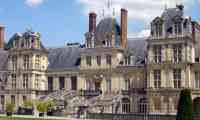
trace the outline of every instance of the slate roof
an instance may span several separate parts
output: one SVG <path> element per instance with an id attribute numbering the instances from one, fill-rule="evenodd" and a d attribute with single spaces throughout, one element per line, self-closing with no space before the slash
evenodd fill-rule
<path id="1" fill-rule="evenodd" d="M 49 62 L 48 69 L 61 69 L 74 68 L 78 68 L 78 67 L 80 64 L 80 52 L 81 48 L 78 46 L 64 46 L 66 47 L 56 48 L 52 48 L 48 49 L 49 54 L 48 57 Z"/>
<path id="2" fill-rule="evenodd" d="M 96 41 L 102 43 L 102 41 L 103 41 L 106 39 L 105 35 L 109 34 L 107 33 L 112 33 L 112 31 L 114 31 L 115 37 L 115 46 L 118 47 L 120 46 L 120 26 L 117 21 L 117 20 L 111 17 L 107 17 L 109 18 L 105 18 L 101 20 L 97 26 L 96 33 L 95 32 L 96 40 Z"/>
<path id="3" fill-rule="evenodd" d="M 147 49 L 147 45 L 146 38 L 128 38 L 126 45 L 126 49 L 133 51 L 135 58 L 134 57 L 135 64 L 141 64 L 141 61 L 142 63 L 145 59 Z"/>
<path id="4" fill-rule="evenodd" d="M 8 52 L 1 49 L 0 50 L 0 71 L 2 71 L 6 70 L 7 60 L 8 62 Z"/>

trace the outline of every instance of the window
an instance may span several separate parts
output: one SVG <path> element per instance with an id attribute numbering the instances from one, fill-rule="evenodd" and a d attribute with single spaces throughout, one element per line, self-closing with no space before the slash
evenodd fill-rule
<path id="1" fill-rule="evenodd" d="M 51 91 L 53 90 L 53 77 L 48 77 L 48 90 Z"/>
<path id="2" fill-rule="evenodd" d="M 174 62 L 175 63 L 180 63 L 182 60 L 182 49 L 181 45 L 175 45 L 173 46 L 173 50 L 174 60 L 173 58 Z"/>
<path id="3" fill-rule="evenodd" d="M 0 100 L 1 98 L 1 102 L 0 103 L 3 108 L 2 110 L 5 111 L 3 110 L 4 108 L 5 100 L 5 96 L 3 95 L 1 95 Z"/>
<path id="4" fill-rule="evenodd" d="M 59 84 L 60 90 L 63 90 L 65 87 L 65 77 L 59 77 Z"/>
<path id="5" fill-rule="evenodd" d="M 86 64 L 89 66 L 93 65 L 92 64 L 92 60 L 91 56 L 86 56 Z"/>
<path id="6" fill-rule="evenodd" d="M 28 74 L 23 74 L 23 88 L 26 89 L 28 88 Z"/>
<path id="7" fill-rule="evenodd" d="M 35 64 L 36 69 L 40 69 L 40 61 L 41 63 L 40 59 L 41 61 L 41 56 L 40 55 L 36 55 L 36 59 Z"/>
<path id="8" fill-rule="evenodd" d="M 12 69 L 15 70 L 17 69 L 17 56 L 12 56 Z"/>
<path id="9" fill-rule="evenodd" d="M 159 70 L 154 70 L 154 87 L 157 88 L 161 88 L 161 71 Z"/>
<path id="10" fill-rule="evenodd" d="M 173 72 L 174 84 L 174 88 L 181 88 L 181 69 L 175 69 Z"/>
<path id="11" fill-rule="evenodd" d="M 130 81 L 131 80 L 127 79 L 123 82 L 125 82 L 125 90 L 129 90 L 130 88 Z"/>
<path id="12" fill-rule="evenodd" d="M 107 90 L 108 91 L 110 92 L 112 88 L 112 83 L 111 78 L 109 78 L 106 80 Z"/>
<path id="13" fill-rule="evenodd" d="M 123 98 L 122 101 L 122 113 L 130 113 L 131 112 L 130 105 L 130 100 L 127 98 Z"/>
<path id="14" fill-rule="evenodd" d="M 96 58 L 97 62 L 97 65 L 100 66 L 101 64 L 101 56 L 97 56 Z"/>
<path id="15" fill-rule="evenodd" d="M 131 63 L 131 56 L 127 56 L 129 57 L 125 57 L 125 65 L 130 65 Z"/>
<path id="16" fill-rule="evenodd" d="M 159 96 L 155 96 L 154 99 L 154 104 L 155 110 L 161 112 L 161 97 Z"/>
<path id="17" fill-rule="evenodd" d="M 78 77 L 74 76 L 72 77 L 71 78 L 71 84 L 72 90 L 77 90 L 77 78 Z"/>
<path id="18" fill-rule="evenodd" d="M 195 72 L 195 78 L 194 87 L 199 89 L 200 87 L 200 72 Z"/>
<path id="19" fill-rule="evenodd" d="M 182 26 L 181 22 L 175 22 L 174 27 L 174 32 L 177 36 L 178 35 L 182 34 Z"/>
<path id="20" fill-rule="evenodd" d="M 24 96 L 22 98 L 24 103 L 27 99 L 27 98 L 28 97 Z"/>
<path id="21" fill-rule="evenodd" d="M 163 33 L 162 27 L 162 23 L 156 23 L 155 26 L 155 36 L 159 37 L 162 36 L 162 31 Z"/>
<path id="22" fill-rule="evenodd" d="M 38 89 L 39 87 L 40 76 L 41 75 L 37 74 L 35 76 L 35 88 Z"/>
<path id="23" fill-rule="evenodd" d="M 142 98 L 141 100 L 140 98 L 139 105 L 139 110 L 138 108 L 139 111 L 137 112 L 142 113 L 146 113 L 147 111 L 147 99 L 146 98 Z"/>
<path id="24" fill-rule="evenodd" d="M 14 104 L 15 104 L 15 96 L 13 95 L 11 95 L 11 103 Z"/>
<path id="25" fill-rule="evenodd" d="M 24 55 L 23 57 L 24 65 L 24 69 L 28 69 L 29 67 L 29 56 L 28 55 Z"/>
<path id="26" fill-rule="evenodd" d="M 13 74 L 11 76 L 11 86 L 14 90 L 16 87 L 16 76 L 17 75 Z"/>
<path id="27" fill-rule="evenodd" d="M 112 56 L 111 55 L 107 55 L 106 58 L 106 62 L 108 65 L 112 65 Z"/>
<path id="28" fill-rule="evenodd" d="M 86 80 L 86 90 L 92 90 L 93 89 L 92 85 L 92 81 L 90 80 Z"/>
<path id="29" fill-rule="evenodd" d="M 157 63 L 161 63 L 162 57 L 162 51 L 160 50 L 162 50 L 161 47 L 162 46 L 154 46 L 154 62 Z"/>

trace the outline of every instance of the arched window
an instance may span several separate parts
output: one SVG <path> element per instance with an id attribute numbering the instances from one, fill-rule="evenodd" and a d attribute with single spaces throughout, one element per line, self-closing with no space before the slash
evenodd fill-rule
<path id="1" fill-rule="evenodd" d="M 151 26 L 152 35 L 158 37 L 162 36 L 163 34 L 163 22 L 162 18 L 158 17 L 156 19 L 155 17 L 155 21 L 154 19 Z"/>
<path id="2" fill-rule="evenodd" d="M 130 100 L 127 98 L 123 98 L 122 101 L 122 113 L 130 113 Z"/>
<path id="3" fill-rule="evenodd" d="M 139 100 L 139 107 L 138 112 L 141 113 L 146 113 L 147 111 L 147 99 L 145 98 L 143 98 Z"/>

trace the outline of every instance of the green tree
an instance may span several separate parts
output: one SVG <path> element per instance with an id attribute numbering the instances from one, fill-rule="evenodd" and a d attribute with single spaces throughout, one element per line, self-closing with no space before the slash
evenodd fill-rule
<path id="1" fill-rule="evenodd" d="M 33 108 L 33 102 L 30 100 L 26 100 L 25 102 L 24 100 L 23 106 L 24 108 L 31 109 Z"/>
<path id="2" fill-rule="evenodd" d="M 196 119 L 194 117 L 193 107 L 191 95 L 191 90 L 187 89 L 185 89 L 181 91 L 180 96 L 178 108 L 176 120 L 192 120 Z"/>
<path id="3" fill-rule="evenodd" d="M 36 108 L 40 113 L 43 113 L 47 111 L 47 106 L 45 102 L 38 102 Z"/>
<path id="4" fill-rule="evenodd" d="M 14 110 L 15 106 L 13 103 L 6 103 L 6 112 L 8 116 L 11 116 Z"/>
<path id="5" fill-rule="evenodd" d="M 55 101 L 51 100 L 47 100 L 49 101 L 46 101 L 46 106 L 48 111 L 52 111 L 56 105 Z"/>

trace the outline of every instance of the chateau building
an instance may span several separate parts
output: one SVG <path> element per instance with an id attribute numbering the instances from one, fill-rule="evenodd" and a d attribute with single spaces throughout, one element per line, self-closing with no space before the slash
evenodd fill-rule
<path id="1" fill-rule="evenodd" d="M 16 104 L 16 108 L 22 105 L 24 100 L 37 100 L 41 98 L 68 101 L 72 107 L 84 107 L 87 112 L 121 114 L 131 113 L 166 114 L 175 115 L 177 111 L 177 107 L 180 90 L 187 88 L 191 89 L 195 108 L 195 112 L 200 112 L 200 53 L 200 25 L 191 18 L 184 15 L 184 5 L 178 5 L 174 8 L 169 8 L 165 9 L 161 16 L 156 17 L 151 23 L 151 35 L 147 38 L 131 38 L 127 37 L 127 25 L 128 11 L 121 8 L 121 14 L 120 25 L 114 16 L 107 16 L 101 19 L 99 23 L 96 23 L 97 15 L 92 12 L 89 15 L 89 30 L 85 34 L 85 41 L 84 45 L 76 44 L 67 44 L 66 46 L 58 48 L 46 48 L 42 45 L 40 34 L 29 30 L 23 33 L 17 33 L 6 43 L 4 43 L 4 27 L 0 27 L 0 106 L 1 113 L 5 110 L 5 104 L 9 101 Z M 68 93 L 73 94 L 72 96 L 66 97 Z M 64 94 L 65 98 L 58 98 Z M 76 100 L 77 104 L 72 105 Z"/>

